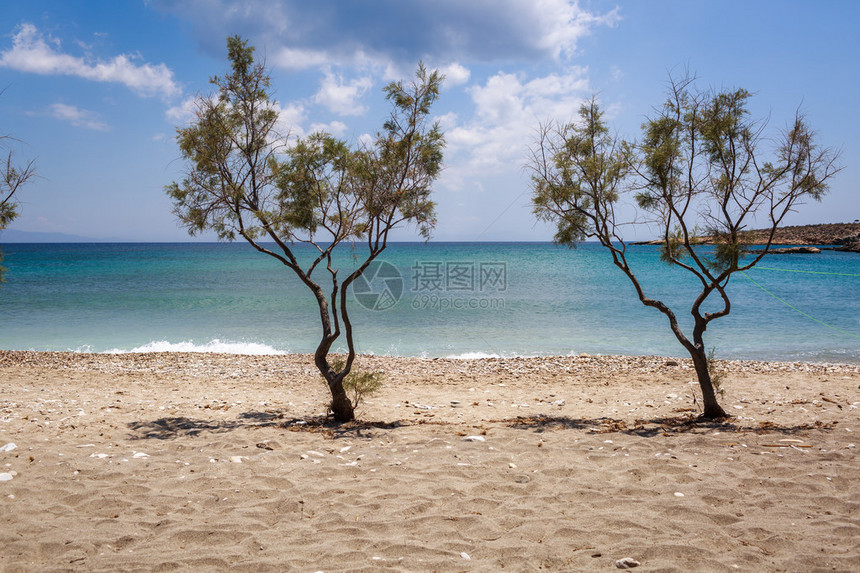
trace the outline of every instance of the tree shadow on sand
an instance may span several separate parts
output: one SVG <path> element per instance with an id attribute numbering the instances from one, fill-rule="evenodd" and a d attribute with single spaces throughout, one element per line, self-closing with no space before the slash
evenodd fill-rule
<path id="1" fill-rule="evenodd" d="M 574 418 L 562 416 L 535 415 L 526 417 L 519 417 L 513 420 L 504 420 L 510 427 L 541 432 L 552 430 L 586 430 L 597 434 L 612 433 L 622 433 L 644 437 L 663 436 L 677 434 L 707 434 L 715 431 L 726 432 L 780 433 L 789 435 L 811 430 L 831 430 L 838 422 L 825 423 L 818 421 L 810 424 L 782 425 L 767 421 L 756 424 L 744 424 L 732 418 L 720 420 L 706 420 L 696 415 L 676 416 L 668 416 L 640 419 L 631 422 L 606 417 L 596 418 Z"/>
<path id="2" fill-rule="evenodd" d="M 269 411 L 264 412 L 254 411 L 241 413 L 235 420 L 210 420 L 185 417 L 165 417 L 149 421 L 137 421 L 127 424 L 132 432 L 131 439 L 154 439 L 165 440 L 183 437 L 195 437 L 205 432 L 220 433 L 243 429 L 264 428 L 278 428 L 288 431 L 324 434 L 330 438 L 361 437 L 371 437 L 374 430 L 389 430 L 407 426 L 419 425 L 452 426 L 457 424 L 441 421 L 417 420 L 398 420 L 391 422 L 357 420 L 340 424 L 325 416 L 298 418 L 287 418 L 282 411 Z M 786 426 L 765 421 L 757 424 L 744 424 L 732 418 L 712 421 L 691 414 L 683 416 L 668 416 L 640 419 L 630 421 L 606 417 L 592 418 L 575 418 L 563 416 L 534 415 L 512 419 L 485 420 L 483 424 L 497 424 L 538 433 L 562 430 L 579 430 L 598 434 L 621 433 L 643 437 L 664 436 L 678 434 L 709 434 L 715 431 L 730 433 L 734 432 L 779 433 L 790 435 L 810 430 L 831 430 L 838 422 L 802 424 Z"/>
<path id="3" fill-rule="evenodd" d="M 183 437 L 195 437 L 205 432 L 214 433 L 222 433 L 242 429 L 267 428 L 279 428 L 287 430 L 326 434 L 331 437 L 359 437 L 374 429 L 391 429 L 404 425 L 401 421 L 390 422 L 354 421 L 344 424 L 339 424 L 324 416 L 301 418 L 287 418 L 282 411 L 270 411 L 262 412 L 253 411 L 240 414 L 236 420 L 209 420 L 184 417 L 165 417 L 149 421 L 137 421 L 127 424 L 132 432 L 131 439 L 154 439 L 165 440 Z"/>
<path id="4" fill-rule="evenodd" d="M 137 421 L 129 423 L 128 427 L 132 430 L 134 439 L 171 439 L 186 436 L 196 436 L 203 432 L 221 433 L 244 428 L 258 428 L 279 426 L 301 421 L 299 419 L 287 420 L 282 412 L 276 411 L 260 412 L 253 411 L 240 414 L 236 420 L 213 420 L 197 419 L 186 417 L 165 417 L 150 421 Z"/>

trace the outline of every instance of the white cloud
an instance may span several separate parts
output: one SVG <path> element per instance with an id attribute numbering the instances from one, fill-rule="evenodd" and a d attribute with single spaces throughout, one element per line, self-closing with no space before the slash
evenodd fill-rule
<path id="1" fill-rule="evenodd" d="M 285 105 L 276 102 L 274 108 L 278 115 L 278 121 L 275 127 L 275 131 L 279 137 L 300 137 L 305 134 L 305 130 L 302 126 L 307 116 L 305 108 L 301 104 L 295 103 L 289 103 Z"/>
<path id="2" fill-rule="evenodd" d="M 269 60 L 274 66 L 287 70 L 301 70 L 320 67 L 332 63 L 333 58 L 324 51 L 308 49 L 300 49 L 285 47 L 277 51 Z"/>
<path id="3" fill-rule="evenodd" d="M 588 35 L 593 27 L 600 25 L 612 26 L 619 20 L 618 7 L 605 15 L 597 15 L 581 8 L 578 3 L 567 0 L 532 0 L 530 4 L 532 8 L 525 16 L 526 22 L 525 27 L 530 28 L 536 32 L 533 37 L 534 45 L 542 51 L 553 55 L 554 59 L 559 59 L 563 56 L 569 58 L 574 56 L 578 40 L 584 36 Z"/>
<path id="4" fill-rule="evenodd" d="M 69 75 L 100 82 L 120 83 L 137 93 L 144 96 L 160 95 L 165 98 L 177 96 L 182 92 L 173 80 L 173 72 L 163 64 L 156 65 L 135 63 L 141 56 L 121 54 L 108 61 L 89 61 L 62 52 L 59 40 L 44 36 L 31 24 L 21 24 L 13 38 L 13 47 L 0 53 L 0 66 L 23 72 L 45 75 Z"/>
<path id="5" fill-rule="evenodd" d="M 96 113 L 88 110 L 83 110 L 71 105 L 56 103 L 51 105 L 49 109 L 51 116 L 58 119 L 69 122 L 74 126 L 100 131 L 105 131 L 109 130 L 109 126 L 101 120 L 100 116 Z"/>
<path id="6" fill-rule="evenodd" d="M 328 72 L 321 82 L 320 90 L 313 96 L 313 101 L 340 115 L 361 115 L 368 109 L 357 101 L 372 87 L 372 80 L 368 77 L 362 77 L 344 82 L 341 76 Z"/>
<path id="7" fill-rule="evenodd" d="M 578 41 L 598 26 L 612 26 L 619 20 L 618 9 L 602 14 L 590 11 L 575 0 L 412 0 L 406 2 L 364 2 L 359 6 L 352 3 L 310 2 L 300 0 L 150 0 L 153 6 L 179 16 L 193 25 L 200 40 L 210 52 L 221 54 L 223 37 L 238 33 L 265 51 L 272 65 L 288 69 L 305 69 L 324 66 L 363 67 L 369 62 L 381 67 L 406 63 L 411 66 L 420 59 L 427 61 L 476 61 L 480 62 L 558 60 L 575 56 Z"/>
<path id="8" fill-rule="evenodd" d="M 168 108 L 166 115 L 169 120 L 178 125 L 185 125 L 189 123 L 195 118 L 197 96 L 184 99 L 179 105 Z"/>
<path id="9" fill-rule="evenodd" d="M 360 148 L 371 148 L 376 141 L 375 137 L 368 133 L 362 133 L 358 138 L 358 144 Z"/>
<path id="10" fill-rule="evenodd" d="M 441 67 L 439 71 L 445 76 L 445 80 L 444 85 L 450 87 L 466 83 L 470 78 L 470 70 L 457 62 Z"/>
<path id="11" fill-rule="evenodd" d="M 324 132 L 339 138 L 343 136 L 348 130 L 348 126 L 340 121 L 333 121 L 329 123 L 315 123 L 310 126 L 310 132 Z"/>
<path id="12" fill-rule="evenodd" d="M 528 147 L 534 137 L 539 124 L 550 119 L 565 121 L 575 118 L 580 104 L 589 94 L 589 85 L 583 68 L 574 67 L 561 74 L 553 74 L 529 80 L 518 74 L 499 73 L 489 78 L 485 84 L 471 87 L 468 91 L 475 105 L 475 112 L 470 120 L 458 124 L 457 116 L 450 114 L 441 117 L 440 122 L 445 129 L 449 157 L 463 158 L 458 162 L 449 165 L 451 173 L 447 174 L 453 184 L 463 178 L 485 174 L 498 174 L 500 170 L 519 173 Z"/>
<path id="13" fill-rule="evenodd" d="M 517 75 L 506 73 L 499 73 L 489 79 L 486 85 L 473 87 L 469 91 L 477 108 L 477 114 L 486 124 L 497 124 L 510 121 L 522 111 L 522 95 L 523 87 Z"/>

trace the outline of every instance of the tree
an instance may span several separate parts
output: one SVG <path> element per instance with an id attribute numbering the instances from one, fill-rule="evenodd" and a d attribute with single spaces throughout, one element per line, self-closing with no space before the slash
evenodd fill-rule
<path id="1" fill-rule="evenodd" d="M 15 163 L 13 150 L 9 149 L 4 163 L 0 164 L 0 234 L 18 215 L 18 203 L 16 193 L 36 175 L 35 162 L 31 160 L 21 165 Z M 0 140 L 0 147 L 5 147 L 7 142 L 15 141 L 15 139 L 7 135 L 1 135 Z M 0 265 L 0 283 L 2 283 L 4 269 Z M 0 251 L 0 263 L 3 258 L 2 251 Z"/>
<path id="2" fill-rule="evenodd" d="M 528 165 L 532 175 L 533 207 L 537 217 L 557 224 L 556 242 L 572 246 L 586 239 L 595 239 L 611 253 L 613 263 L 630 279 L 641 303 L 665 314 L 672 332 L 692 358 L 703 397 L 703 416 L 710 419 L 727 417 L 717 400 L 703 337 L 711 321 L 729 315 L 732 305 L 726 289 L 732 275 L 754 267 L 768 252 L 775 232 L 787 214 L 808 199 L 820 200 L 828 188 L 828 181 L 839 171 L 837 150 L 820 147 L 804 116 L 798 111 L 792 125 L 770 140 L 762 136 L 767 122 L 751 120 L 747 105 L 751 95 L 743 89 L 717 92 L 696 90 L 691 79 L 671 80 L 666 103 L 644 122 L 642 141 L 636 145 L 611 136 L 595 98 L 581 107 L 578 123 L 542 125 Z M 622 198 L 632 196 L 639 215 L 659 229 L 662 261 L 693 274 L 701 288 L 690 309 L 694 322 L 690 336 L 683 331 L 673 310 L 663 302 L 649 297 L 628 262 L 626 244 L 620 232 L 620 215 Z M 752 223 L 765 225 L 769 232 L 764 248 L 747 255 L 742 232 Z M 704 247 L 705 236 L 714 244 Z"/>
<path id="3" fill-rule="evenodd" d="M 166 186 L 166 192 L 174 201 L 174 212 L 191 234 L 212 229 L 222 241 L 241 238 L 290 269 L 314 295 L 319 307 L 322 334 L 313 359 L 332 395 L 330 410 L 338 422 L 354 419 L 354 407 L 344 390 L 343 382 L 353 366 L 355 351 L 347 298 L 348 288 L 386 248 L 390 231 L 402 223 L 413 223 L 426 238 L 436 223 L 434 206 L 430 198 L 431 186 L 440 173 L 444 140 L 438 124 L 428 121 L 431 107 L 438 97 L 442 76 L 419 65 L 412 83 L 394 82 L 384 88 L 385 97 L 393 105 L 390 116 L 372 143 L 354 147 L 323 132 L 293 141 L 277 131 L 278 111 L 269 93 L 270 77 L 264 65 L 254 60 L 254 49 L 237 36 L 227 39 L 230 74 L 210 80 L 218 89 L 216 97 L 198 97 L 195 122 L 176 131 L 182 157 L 189 162 L 183 182 Z M 356 253 L 363 251 L 363 261 L 343 279 L 331 261 L 334 250 L 344 242 L 354 243 Z M 349 351 L 342 366 L 336 369 L 328 357 L 331 347 L 343 334 Z M 316 258 L 303 264 L 293 252 L 297 241 L 315 246 Z"/>

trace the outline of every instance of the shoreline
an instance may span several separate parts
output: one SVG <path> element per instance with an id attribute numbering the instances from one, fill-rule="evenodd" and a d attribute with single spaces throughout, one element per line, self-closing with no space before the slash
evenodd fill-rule
<path id="1" fill-rule="evenodd" d="M 257 365 L 269 366 L 280 363 L 293 364 L 307 363 L 312 371 L 316 372 L 313 362 L 313 353 L 247 354 L 203 351 L 195 352 L 174 351 L 156 352 L 98 352 L 0 350 L 0 368 L 11 366 L 31 366 L 102 370 L 107 369 L 135 371 L 169 365 L 173 368 L 195 365 L 213 367 L 219 364 L 233 362 L 247 362 Z M 362 354 L 356 355 L 356 364 L 375 367 L 388 362 L 405 368 L 429 364 L 438 365 L 468 363 L 488 370 L 503 368 L 511 362 L 532 369 L 545 369 L 544 363 L 550 363 L 562 369 L 576 368 L 592 370 L 604 368 L 641 368 L 651 372 L 661 369 L 693 370 L 691 359 L 677 356 L 643 355 L 600 355 L 583 353 L 576 355 L 445 357 L 426 357 Z M 804 371 L 811 373 L 860 373 L 860 364 L 831 362 L 731 359 L 716 359 L 718 366 L 728 373 L 755 371 L 762 372 Z M 335 352 L 329 356 L 341 356 Z"/>
<path id="2" fill-rule="evenodd" d="M 735 570 L 854 571 L 860 558 L 860 487 L 857 456 L 860 366 L 730 361 L 722 404 L 734 417 L 722 422 L 696 422 L 695 375 L 683 359 L 593 356 L 459 360 L 360 356 L 359 368 L 385 371 L 382 388 L 358 407 L 358 422 L 334 427 L 321 419 L 329 396 L 309 355 L 257 356 L 167 353 L 124 355 L 0 351 L 0 570 L 135 571 L 170 570 L 323 571 L 383 571 L 616 570 L 615 561 L 629 557 L 641 563 L 640 571 L 731 571 Z"/>
<path id="3" fill-rule="evenodd" d="M 829 223 L 785 226 L 777 228 L 771 245 L 775 247 L 782 246 L 788 247 L 795 246 L 835 246 L 857 241 L 860 236 L 860 224 L 856 221 L 852 223 Z M 760 246 L 766 244 L 769 231 L 765 229 L 742 231 L 742 241 L 752 246 Z M 662 239 L 655 239 L 634 242 L 630 244 L 647 245 L 658 245 L 663 243 Z M 714 240 L 710 237 L 700 237 L 698 242 L 703 245 L 712 244 Z"/>

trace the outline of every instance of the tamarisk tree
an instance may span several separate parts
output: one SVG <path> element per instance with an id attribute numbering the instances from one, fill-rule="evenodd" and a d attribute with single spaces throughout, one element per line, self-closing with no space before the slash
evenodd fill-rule
<path id="1" fill-rule="evenodd" d="M 12 150 L 8 147 L 9 151 L 0 165 L 0 232 L 6 229 L 9 224 L 18 216 L 18 203 L 16 195 L 20 188 L 36 176 L 35 164 L 33 160 L 20 164 L 16 163 Z M 0 148 L 5 147 L 7 142 L 16 141 L 11 137 L 3 134 L 0 138 Z M 3 283 L 3 267 L 0 265 L 0 283 Z M 0 263 L 4 256 L 0 250 Z"/>
<path id="2" fill-rule="evenodd" d="M 672 333 L 691 356 L 703 397 L 703 417 L 720 418 L 727 416 L 717 400 L 703 337 L 711 321 L 729 315 L 732 305 L 726 288 L 733 274 L 753 268 L 767 253 L 776 230 L 788 213 L 809 199 L 820 200 L 828 188 L 828 182 L 838 171 L 838 151 L 820 147 L 804 116 L 798 112 L 791 125 L 771 140 L 764 137 L 765 122 L 751 119 L 748 109 L 750 93 L 742 89 L 716 92 L 696 90 L 690 78 L 671 81 L 665 104 L 643 123 L 642 141 L 633 145 L 611 135 L 595 98 L 580 107 L 578 123 L 542 125 L 528 164 L 532 174 L 533 208 L 537 217 L 557 224 L 556 242 L 573 246 L 586 239 L 596 240 L 610 252 L 614 264 L 629 278 L 642 304 L 657 309 L 667 317 Z M 700 289 L 690 309 L 693 319 L 692 332 L 685 333 L 675 313 L 665 302 L 649 297 L 627 260 L 627 246 L 620 232 L 622 206 L 627 196 L 639 222 L 647 221 L 659 229 L 662 261 L 693 274 Z M 742 232 L 753 224 L 769 229 L 764 247 L 747 255 Z M 706 236 L 713 245 L 701 245 Z"/>
<path id="3" fill-rule="evenodd" d="M 293 141 L 278 132 L 278 109 L 270 94 L 270 77 L 263 63 L 254 60 L 254 48 L 237 36 L 227 40 L 230 73 L 211 80 L 218 92 L 212 97 L 198 97 L 195 122 L 178 130 L 177 140 L 183 157 L 189 163 L 183 181 L 166 186 L 166 192 L 174 201 L 174 212 L 191 234 L 212 229 L 221 240 L 244 239 L 258 251 L 272 257 L 294 273 L 311 292 L 319 307 L 322 334 L 313 359 L 331 393 L 330 409 L 335 420 L 342 422 L 354 419 L 354 408 L 342 383 L 351 370 L 356 355 L 347 295 L 350 286 L 386 247 L 391 229 L 410 222 L 427 238 L 435 224 L 435 207 L 430 197 L 431 185 L 441 171 L 444 139 L 438 125 L 429 121 L 431 106 L 438 98 L 442 75 L 419 64 L 412 83 L 392 82 L 383 89 L 393 111 L 371 144 L 352 146 L 325 133 L 318 133 Z M 359 264 L 345 276 L 340 276 L 332 258 L 335 249 L 344 242 L 352 243 Z M 342 335 L 349 351 L 344 362 L 329 360 L 330 349 Z M 313 260 L 301 261 L 295 255 L 295 243 L 307 243 L 315 247 Z"/>

